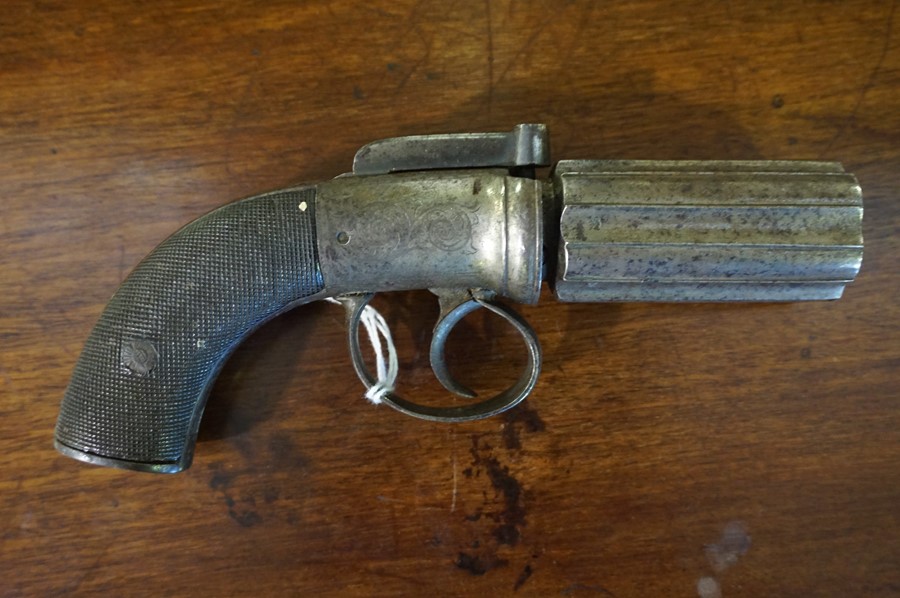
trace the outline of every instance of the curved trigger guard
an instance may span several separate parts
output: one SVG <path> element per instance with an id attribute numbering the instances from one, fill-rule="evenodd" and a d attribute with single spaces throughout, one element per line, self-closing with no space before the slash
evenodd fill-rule
<path id="1" fill-rule="evenodd" d="M 467 315 L 477 309 L 483 307 L 504 318 L 518 331 L 525 341 L 527 348 L 527 364 L 516 384 L 490 399 L 468 405 L 450 407 L 441 407 L 422 405 L 404 399 L 389 389 L 381 394 L 381 401 L 401 412 L 414 417 L 431 421 L 460 422 L 481 419 L 495 415 L 514 407 L 528 396 L 535 385 L 540 372 L 541 350 L 536 334 L 523 318 L 507 307 L 489 302 L 486 294 L 453 292 L 449 295 L 442 290 L 434 291 L 441 299 L 441 316 L 435 328 L 430 354 L 433 369 L 440 382 L 450 391 L 463 396 L 474 397 L 474 393 L 453 379 L 444 360 L 444 347 L 451 330 Z M 379 383 L 365 364 L 359 342 L 358 333 L 362 313 L 374 294 L 362 294 L 337 297 L 347 308 L 348 340 L 351 357 L 356 373 L 365 386 L 370 389 Z"/>

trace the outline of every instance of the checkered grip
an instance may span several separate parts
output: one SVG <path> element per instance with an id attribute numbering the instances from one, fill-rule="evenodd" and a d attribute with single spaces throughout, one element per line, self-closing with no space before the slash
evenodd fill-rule
<path id="1" fill-rule="evenodd" d="M 87 340 L 63 400 L 56 430 L 56 445 L 62 452 L 83 460 L 147 471 L 179 471 L 190 464 L 199 421 L 211 385 L 230 352 L 255 328 L 282 311 L 308 301 L 324 288 L 316 247 L 314 186 L 269 193 L 226 205 L 189 224 L 161 244 L 137 266 L 117 291 Z"/>

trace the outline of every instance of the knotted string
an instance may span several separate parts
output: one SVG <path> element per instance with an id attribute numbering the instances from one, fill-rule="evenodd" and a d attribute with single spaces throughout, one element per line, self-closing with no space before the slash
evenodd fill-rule
<path id="1" fill-rule="evenodd" d="M 377 377 L 376 383 L 368 388 L 364 396 L 367 400 L 376 405 L 381 403 L 384 395 L 394 390 L 399 368 L 396 348 L 389 328 L 383 316 L 373 306 L 366 304 L 360 317 L 360 321 L 365 328 L 375 356 Z M 341 305 L 340 301 L 333 298 L 327 298 L 326 301 Z"/>

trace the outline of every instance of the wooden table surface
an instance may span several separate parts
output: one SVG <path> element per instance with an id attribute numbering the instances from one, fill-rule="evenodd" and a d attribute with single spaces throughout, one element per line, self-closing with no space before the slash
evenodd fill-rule
<path id="1" fill-rule="evenodd" d="M 530 595 L 535 596 L 894 596 L 900 594 L 900 281 L 900 45 L 896 5 L 888 2 L 456 2 L 433 0 L 377 2 L 9 0 L 0 14 L 0 596 Z M 364 403 L 344 345 L 343 313 L 322 302 L 286 314 L 254 334 L 229 361 L 210 398 L 192 469 L 176 475 L 153 475 L 88 466 L 57 454 L 51 444 L 58 406 L 82 344 L 116 286 L 140 259 L 177 227 L 230 200 L 296 182 L 326 179 L 348 170 L 355 148 L 373 139 L 406 134 L 509 129 L 518 122 L 547 122 L 555 158 L 816 159 L 840 161 L 859 177 L 865 196 L 866 255 L 859 278 L 838 302 L 740 305 L 560 304 L 546 290 L 539 306 L 520 309 L 543 340 L 545 371 L 527 404 L 502 417 L 458 425 L 432 424 Z M 379 301 L 398 339 L 403 392 L 425 402 L 444 396 L 428 370 L 427 345 L 437 303 L 426 291 L 386 295 Z M 451 344 L 458 375 L 482 390 L 504 386 L 524 361 L 515 335 L 489 318 L 473 315 Z"/>

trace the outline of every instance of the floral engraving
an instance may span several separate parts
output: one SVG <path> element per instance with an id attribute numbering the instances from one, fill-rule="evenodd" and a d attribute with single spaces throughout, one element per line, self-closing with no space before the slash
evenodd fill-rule
<path id="1" fill-rule="evenodd" d="M 412 237 L 412 244 L 419 247 L 433 247 L 446 251 L 459 251 L 468 247 L 472 250 L 465 253 L 470 253 L 475 251 L 473 244 L 473 229 L 477 221 L 477 204 L 466 206 L 453 202 L 446 202 L 439 204 L 433 204 L 417 211 L 413 225 Z"/>
<path id="2" fill-rule="evenodd" d="M 477 213 L 479 208 L 477 201 L 465 206 L 456 201 L 430 202 L 418 205 L 411 211 L 410 206 L 386 201 L 377 201 L 369 204 L 358 212 L 351 227 L 355 238 L 366 240 L 366 251 L 375 255 L 390 255 L 415 249 L 426 250 L 436 249 L 449 252 L 475 253 L 473 234 L 478 221 Z"/>

